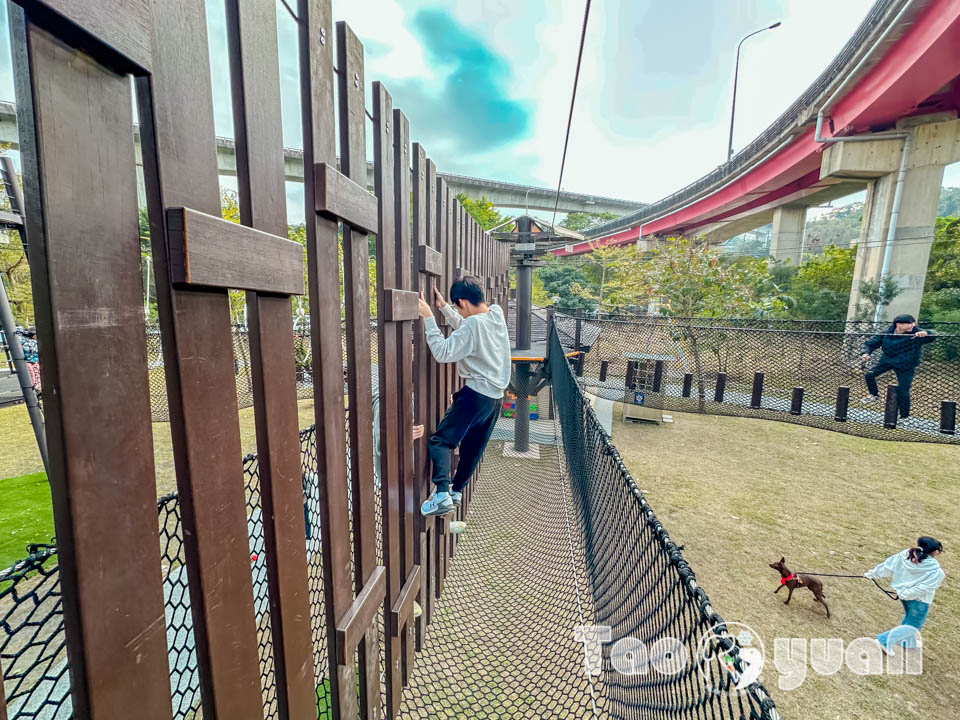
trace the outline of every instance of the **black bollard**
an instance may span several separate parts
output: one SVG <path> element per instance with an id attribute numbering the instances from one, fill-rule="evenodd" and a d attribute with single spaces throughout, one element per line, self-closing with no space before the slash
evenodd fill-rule
<path id="1" fill-rule="evenodd" d="M 682 393 L 682 397 L 687 398 L 691 397 L 692 386 L 693 376 L 691 373 L 685 373 L 684 375 Z"/>
<path id="2" fill-rule="evenodd" d="M 628 361 L 627 366 L 626 372 L 625 387 L 632 388 L 634 384 L 635 374 L 635 363 L 632 361 Z"/>
<path id="3" fill-rule="evenodd" d="M 724 401 L 725 388 L 727 377 L 726 373 L 720 372 L 722 373 L 718 373 L 714 397 L 714 402 L 721 403 Z"/>
<path id="4" fill-rule="evenodd" d="M 898 412 L 897 393 L 897 386 L 892 385 L 887 387 L 885 402 L 883 424 L 886 429 L 896 429 L 897 425 Z"/>
<path id="5" fill-rule="evenodd" d="M 661 392 L 663 370 L 664 364 L 662 360 L 657 360 L 655 363 L 654 373 L 652 387 L 652 392 Z"/>
<path id="6" fill-rule="evenodd" d="M 792 393 L 791 406 L 790 413 L 794 415 L 800 415 L 802 412 L 802 408 L 804 393 L 804 389 L 801 387 L 794 387 Z"/>
<path id="7" fill-rule="evenodd" d="M 761 409 L 764 380 L 764 372 L 755 372 L 752 391 L 751 402 L 751 409 Z"/>
<path id="8" fill-rule="evenodd" d="M 940 431 L 942 434 L 955 435 L 956 431 L 956 402 L 952 401 L 942 401 L 941 406 L 940 419 Z"/>
<path id="9" fill-rule="evenodd" d="M 578 356 L 576 363 L 576 376 L 581 378 L 583 374 L 583 370 L 585 353 L 581 351 Z"/>
<path id="10" fill-rule="evenodd" d="M 838 387 L 836 401 L 835 420 L 838 422 L 846 422 L 848 418 L 848 411 L 850 388 L 848 387 L 843 386 Z"/>
<path id="11" fill-rule="evenodd" d="M 601 361 L 599 379 L 600 382 L 605 382 L 607 377 L 608 369 L 608 361 L 604 360 L 605 361 Z"/>

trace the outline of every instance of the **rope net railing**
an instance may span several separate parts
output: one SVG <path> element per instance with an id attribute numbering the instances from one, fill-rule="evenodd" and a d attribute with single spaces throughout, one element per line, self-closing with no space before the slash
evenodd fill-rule
<path id="1" fill-rule="evenodd" d="M 65 720 L 73 717 L 70 678 L 66 651 L 56 544 L 29 545 L 27 558 L 0 572 L 0 654 L 8 718 L 20 720 Z M 178 495 L 174 492 L 157 500 L 170 680 L 174 720 L 196 720 L 201 717 L 200 679 L 198 669 Z M 317 691 L 317 718 L 329 717 L 331 710 L 326 631 L 324 621 L 324 587 L 320 533 L 320 494 L 314 426 L 300 431 L 301 456 L 314 666 Z M 259 656 L 264 720 L 278 717 L 261 497 L 257 456 L 250 454 L 243 459 L 249 544 Z M 378 561 L 382 555 L 380 512 L 377 516 Z M 376 500 L 379 507 L 381 494 L 377 485 Z"/>
<path id="2" fill-rule="evenodd" d="M 602 653 L 586 665 L 602 677 L 606 711 L 611 718 L 727 718 L 773 719 L 781 717 L 764 686 L 750 680 L 748 664 L 740 657 L 741 647 L 696 581 L 695 574 L 654 513 L 595 414 L 563 352 L 556 332 L 550 338 L 550 372 L 571 491 L 582 539 L 595 625 L 581 636 L 601 644 Z"/>
<path id="3" fill-rule="evenodd" d="M 587 392 L 611 400 L 663 410 L 761 418 L 803 424 L 871 438 L 960 444 L 956 431 L 956 404 L 960 397 L 960 329 L 953 323 L 920 323 L 918 328 L 937 332 L 934 341 L 912 340 L 916 345 L 891 356 L 882 344 L 891 337 L 888 324 L 819 322 L 808 324 L 792 321 L 704 318 L 618 317 L 580 318 L 557 314 L 555 323 L 563 336 L 578 337 L 583 356 L 577 369 L 579 383 Z M 876 376 L 878 400 L 871 399 L 866 376 L 892 367 Z M 878 345 L 866 363 L 861 356 L 866 342 Z M 914 368 L 908 355 L 915 350 L 919 363 Z"/>

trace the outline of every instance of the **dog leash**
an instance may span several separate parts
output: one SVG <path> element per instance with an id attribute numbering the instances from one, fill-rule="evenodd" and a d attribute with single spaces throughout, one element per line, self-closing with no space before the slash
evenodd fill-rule
<path id="1" fill-rule="evenodd" d="M 795 571 L 795 575 L 799 575 L 803 574 L 808 575 L 822 577 L 850 578 L 865 579 L 869 579 L 889 598 L 893 600 L 898 600 L 899 598 L 895 592 L 884 589 L 874 578 L 867 578 L 863 575 L 836 574 L 818 573 Z"/>

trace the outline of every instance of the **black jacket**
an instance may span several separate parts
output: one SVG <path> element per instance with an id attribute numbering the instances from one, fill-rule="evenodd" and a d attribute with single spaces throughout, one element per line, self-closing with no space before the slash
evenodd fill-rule
<path id="1" fill-rule="evenodd" d="M 891 367 L 902 370 L 913 369 L 919 365 L 922 354 L 922 345 L 931 342 L 936 339 L 937 333 L 932 330 L 926 330 L 928 336 L 919 338 L 915 337 L 915 333 L 922 329 L 915 326 L 913 330 L 907 333 L 895 334 L 895 325 L 891 324 L 884 333 L 875 335 L 866 341 L 863 346 L 863 353 L 870 354 L 878 348 L 882 348 L 882 354 L 881 361 L 886 361 Z"/>

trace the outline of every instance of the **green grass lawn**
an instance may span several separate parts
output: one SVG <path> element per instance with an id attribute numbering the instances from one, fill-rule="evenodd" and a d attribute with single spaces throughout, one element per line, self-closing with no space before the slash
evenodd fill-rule
<path id="1" fill-rule="evenodd" d="M 3 499 L 0 508 L 0 569 L 4 569 L 26 556 L 25 546 L 30 543 L 49 542 L 54 533 L 52 508 L 49 487 L 45 473 L 39 472 L 0 480 L 0 495 Z"/>

